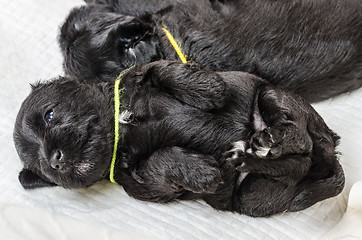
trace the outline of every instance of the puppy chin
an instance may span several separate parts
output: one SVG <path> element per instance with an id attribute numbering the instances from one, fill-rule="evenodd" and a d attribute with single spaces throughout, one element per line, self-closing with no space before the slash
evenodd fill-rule
<path id="1" fill-rule="evenodd" d="M 55 185 L 70 189 L 85 188 L 90 186 L 102 179 L 104 174 L 100 174 L 99 172 L 96 172 L 96 167 L 94 163 L 79 163 L 61 170 L 51 168 L 46 160 L 40 160 L 40 171 L 45 179 L 49 182 L 54 183 Z"/>

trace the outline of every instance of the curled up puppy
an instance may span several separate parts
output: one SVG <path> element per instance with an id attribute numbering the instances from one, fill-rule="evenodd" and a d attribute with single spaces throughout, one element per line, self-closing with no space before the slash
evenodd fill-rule
<path id="1" fill-rule="evenodd" d="M 159 61 L 129 69 L 120 79 L 98 84 L 90 84 L 80 80 L 61 78 L 45 83 L 37 84 L 22 105 L 15 124 L 14 137 L 15 146 L 25 166 L 19 175 L 20 183 L 27 189 L 57 185 L 67 188 L 85 188 L 104 178 L 109 178 L 121 185 L 130 196 L 144 201 L 169 202 L 175 199 L 202 199 L 216 209 L 236 212 L 253 216 L 266 216 L 286 211 L 298 211 L 306 208 L 321 200 L 335 196 L 341 192 L 344 186 L 344 173 L 335 153 L 338 136 L 327 127 L 323 120 L 307 102 L 300 97 L 281 88 L 275 87 L 253 75 L 241 72 L 214 72 L 200 69 L 195 63 L 184 64 L 170 61 Z"/>

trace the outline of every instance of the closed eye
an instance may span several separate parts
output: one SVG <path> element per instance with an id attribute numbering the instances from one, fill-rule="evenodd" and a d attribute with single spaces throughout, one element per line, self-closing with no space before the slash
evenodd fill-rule
<path id="1" fill-rule="evenodd" d="M 48 124 L 50 123 L 54 116 L 54 113 L 52 108 L 51 110 L 47 111 L 45 115 L 44 116 L 44 121 Z"/>
<path id="2" fill-rule="evenodd" d="M 141 41 L 146 37 L 149 32 L 149 31 L 144 32 L 146 33 L 138 34 L 132 34 L 131 36 L 127 37 L 128 36 L 123 36 L 118 38 L 117 41 L 116 45 L 117 45 L 119 49 L 123 51 L 123 50 L 133 48 Z"/>

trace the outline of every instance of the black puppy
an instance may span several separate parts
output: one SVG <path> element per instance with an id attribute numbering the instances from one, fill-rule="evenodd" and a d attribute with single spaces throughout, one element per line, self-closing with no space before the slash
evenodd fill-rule
<path id="1" fill-rule="evenodd" d="M 344 175 L 335 153 L 337 137 L 308 103 L 300 97 L 280 88 L 271 85 L 251 74 L 239 72 L 214 72 L 199 69 L 196 64 L 161 61 L 134 68 L 122 78 L 119 136 L 116 164 L 112 173 L 117 183 L 121 184 L 129 195 L 142 200 L 158 202 L 167 202 L 176 199 L 202 198 L 213 207 L 221 210 L 234 211 L 253 216 L 265 216 L 285 211 L 296 211 L 304 209 L 319 201 L 339 194 L 344 187 Z M 21 107 L 15 124 L 14 139 L 17 151 L 25 166 L 18 177 L 24 188 L 32 188 L 57 185 L 69 188 L 89 187 L 109 174 L 115 137 L 114 128 L 114 81 L 96 84 L 83 83 L 79 81 L 61 78 L 52 82 L 36 85 Z"/>
<path id="2" fill-rule="evenodd" d="M 64 57 L 64 68 L 68 75 L 93 81 L 106 81 L 117 76 L 119 72 L 136 63 L 140 65 L 160 59 L 178 60 L 179 58 L 164 32 L 163 27 L 169 30 L 188 59 L 196 61 L 201 67 L 216 71 L 242 71 L 252 73 L 276 85 L 282 86 L 300 95 L 310 102 L 317 101 L 358 88 L 362 85 L 362 2 L 358 0 L 321 0 L 317 1 L 301 0 L 286 1 L 278 0 L 274 1 L 266 0 L 221 1 L 197 0 L 170 1 L 160 0 L 96 0 L 88 2 L 102 3 L 99 5 L 89 5 L 74 9 L 69 15 L 61 29 L 59 40 Z"/>

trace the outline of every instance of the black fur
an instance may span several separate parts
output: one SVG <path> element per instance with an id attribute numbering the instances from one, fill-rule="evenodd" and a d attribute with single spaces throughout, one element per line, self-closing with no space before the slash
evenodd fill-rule
<path id="1" fill-rule="evenodd" d="M 139 65 L 162 59 L 179 59 L 161 28 L 164 23 L 179 43 L 187 57 L 198 63 L 201 67 L 216 71 L 242 71 L 252 73 L 274 84 L 282 86 L 300 95 L 310 102 L 322 100 L 357 88 L 362 85 L 362 2 L 358 0 L 293 0 L 289 1 L 277 0 L 242 0 L 237 1 L 181 0 L 177 1 L 153 0 L 93 0 L 89 5 L 74 9 L 69 15 L 61 29 L 59 40 L 64 57 L 64 69 L 68 75 L 96 82 L 109 80 L 116 76 L 119 72 L 135 63 Z"/>
<path id="2" fill-rule="evenodd" d="M 337 195 L 344 187 L 344 175 L 335 153 L 338 138 L 326 125 L 322 119 L 305 100 L 279 87 L 275 87 L 251 74 L 239 72 L 214 72 L 201 69 L 194 63 L 182 64 L 178 62 L 161 61 L 134 68 L 123 77 L 121 112 L 132 113 L 122 119 L 115 171 L 115 178 L 130 196 L 146 201 L 167 202 L 177 199 L 201 198 L 218 210 L 234 211 L 253 216 L 265 216 L 285 211 L 296 211 L 304 209 L 321 200 Z M 22 105 L 15 124 L 14 139 L 17 151 L 24 164 L 24 169 L 18 176 L 25 189 L 57 184 L 67 188 L 87 187 L 108 175 L 112 154 L 114 133 L 113 104 L 114 81 L 92 84 L 61 78 L 51 82 L 37 85 Z"/>

